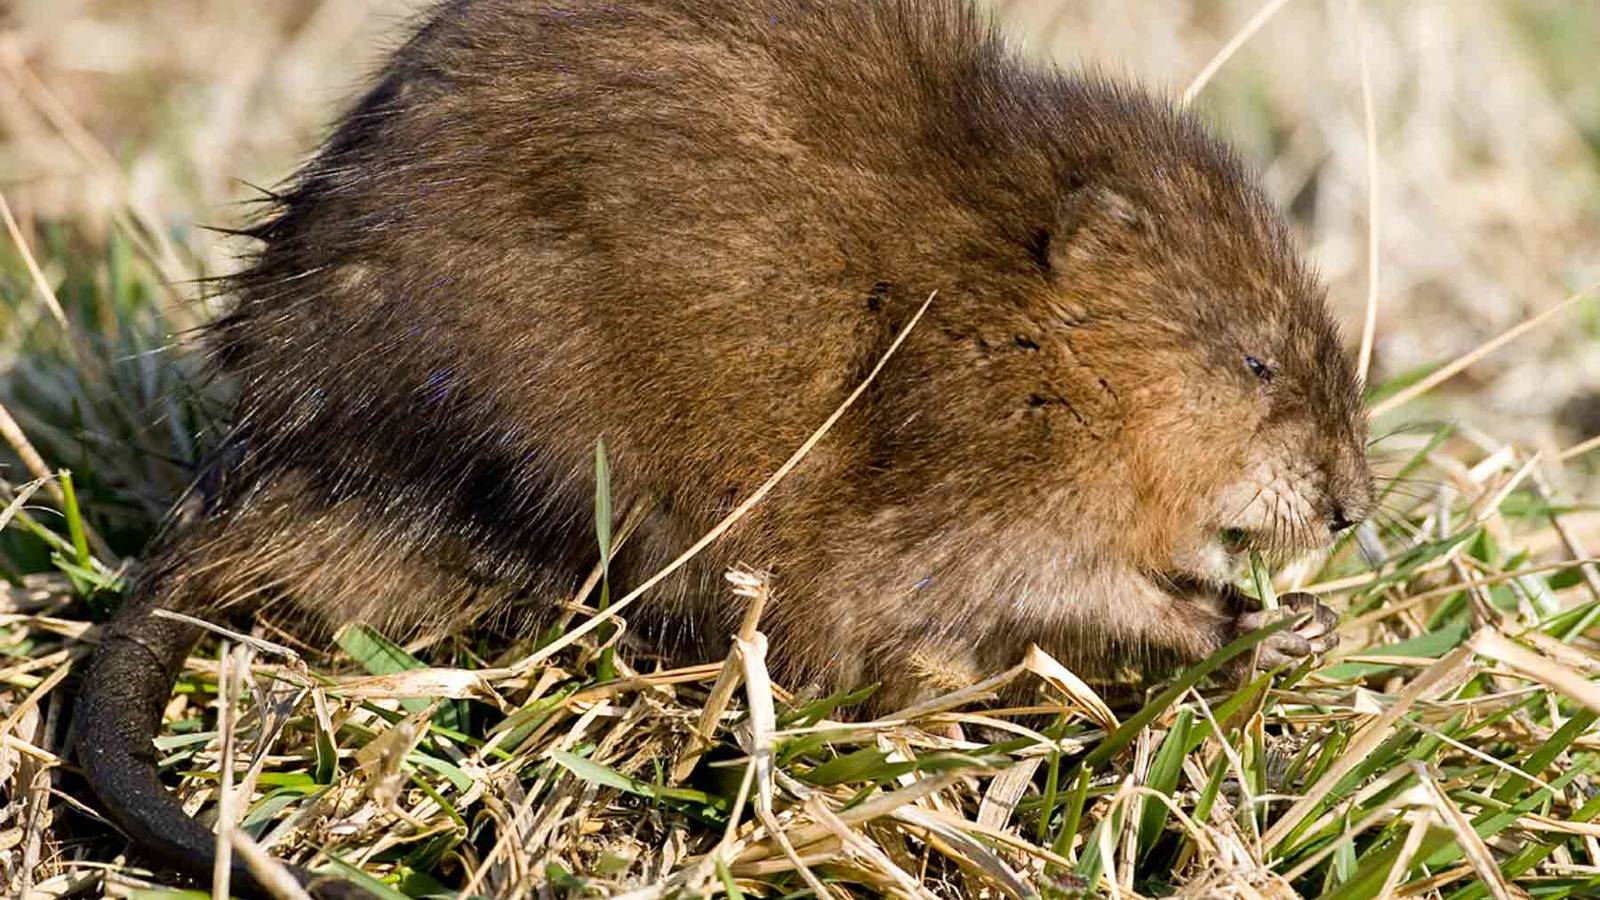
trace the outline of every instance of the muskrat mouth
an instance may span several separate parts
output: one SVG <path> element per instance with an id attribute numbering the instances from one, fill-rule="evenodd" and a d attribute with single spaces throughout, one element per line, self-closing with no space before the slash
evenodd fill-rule
<path id="1" fill-rule="evenodd" d="M 1229 527 L 1220 529 L 1218 533 L 1218 540 L 1224 551 L 1231 555 L 1236 555 L 1242 553 L 1251 548 L 1252 543 L 1251 534 L 1246 530 L 1242 528 Z"/>
<path id="2" fill-rule="evenodd" d="M 1242 527 L 1218 527 L 1213 530 L 1214 537 L 1210 552 L 1201 554 L 1201 558 L 1212 562 L 1196 567 L 1175 560 L 1176 565 L 1166 570 L 1151 573 L 1156 582 L 1175 594 L 1193 597 L 1210 597 L 1225 601 L 1236 601 L 1244 595 L 1236 581 L 1244 575 L 1246 553 L 1263 547 L 1267 543 L 1264 535 Z"/>
<path id="3" fill-rule="evenodd" d="M 1249 597 L 1238 585 L 1230 581 L 1217 580 L 1200 574 L 1185 572 L 1168 572 L 1161 575 L 1160 580 L 1172 594 L 1185 597 L 1208 597 L 1233 603 L 1248 601 Z"/>

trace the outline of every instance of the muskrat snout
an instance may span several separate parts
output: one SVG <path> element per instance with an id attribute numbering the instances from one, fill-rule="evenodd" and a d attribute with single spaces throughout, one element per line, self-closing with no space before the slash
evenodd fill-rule
<path id="1" fill-rule="evenodd" d="M 1361 523 L 1369 516 L 1375 504 L 1373 478 L 1364 452 L 1360 447 L 1339 453 L 1325 469 L 1325 517 L 1330 534 L 1336 535 Z"/>

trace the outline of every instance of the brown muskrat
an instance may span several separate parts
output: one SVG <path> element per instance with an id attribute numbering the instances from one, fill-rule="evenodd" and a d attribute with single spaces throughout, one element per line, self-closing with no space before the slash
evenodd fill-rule
<path id="1" fill-rule="evenodd" d="M 772 571 L 777 591 L 762 621 L 778 679 L 829 688 L 878 681 L 881 710 L 1014 663 L 1032 642 L 1087 677 L 1129 664 L 1153 673 L 1202 658 L 1263 620 L 1228 582 L 1244 549 L 1283 555 L 1321 546 L 1372 508 L 1359 387 L 1317 283 L 1295 249 L 1285 223 L 1232 153 L 1191 115 L 1126 84 L 1026 65 L 976 11 L 954 0 L 635 0 L 452 0 L 438 7 L 251 232 L 262 248 L 232 286 L 237 305 L 209 330 L 216 363 L 238 383 L 234 447 L 205 517 L 163 545 L 100 645 L 80 709 L 83 767 L 110 812 L 138 844 L 189 870 L 209 868 L 212 838 L 161 786 L 150 745 L 175 673 L 199 633 L 150 609 L 210 616 L 289 603 L 311 632 L 360 621 L 394 633 L 484 621 L 534 628 L 594 565 L 594 446 L 603 437 L 615 473 L 614 506 L 646 511 L 609 571 L 618 584 L 636 583 L 674 557 L 766 478 L 857 387 L 929 295 L 937 298 L 864 395 L 760 507 L 634 609 L 630 626 L 662 651 L 689 659 L 722 652 L 742 610 L 721 584 L 725 567 L 741 561 Z M 1268 663 L 1330 649 L 1332 613 L 1307 603 L 1307 621 L 1268 640 Z"/>

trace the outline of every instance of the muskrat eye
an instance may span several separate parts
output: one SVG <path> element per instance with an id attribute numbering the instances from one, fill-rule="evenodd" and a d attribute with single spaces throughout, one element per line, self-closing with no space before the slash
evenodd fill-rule
<path id="1" fill-rule="evenodd" d="M 1246 356 L 1244 360 L 1246 367 L 1259 379 L 1263 382 L 1270 382 L 1273 377 L 1273 371 L 1269 366 L 1252 356 Z"/>

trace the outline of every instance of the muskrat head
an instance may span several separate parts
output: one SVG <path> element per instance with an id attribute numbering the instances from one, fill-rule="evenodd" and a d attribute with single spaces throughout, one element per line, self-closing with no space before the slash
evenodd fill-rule
<path id="1" fill-rule="evenodd" d="M 1226 464 L 1215 473 L 1202 547 L 1212 555 L 1254 547 L 1280 556 L 1325 545 L 1332 536 L 1364 520 L 1373 506 L 1372 481 L 1366 458 L 1366 420 L 1359 401 L 1359 388 L 1319 294 L 1300 290 L 1280 300 L 1285 317 L 1270 328 L 1240 328 L 1234 355 L 1235 379 L 1227 388 L 1248 412 L 1237 420 L 1250 431 L 1216 447 Z"/>
<path id="2" fill-rule="evenodd" d="M 1233 171 L 1173 169 L 1085 188 L 1075 194 L 1071 236 L 1054 250 L 1052 302 L 1073 332 L 1073 349 L 1119 399 L 1121 439 L 1105 443 L 1105 453 L 1117 456 L 1101 468 L 1131 495 L 1129 552 L 1146 571 L 1217 583 L 1235 569 L 1241 553 L 1254 548 L 1279 559 L 1326 545 L 1335 534 L 1363 520 L 1373 507 L 1372 482 L 1365 455 L 1366 427 L 1358 382 L 1318 284 L 1302 263 L 1277 212 Z"/>

